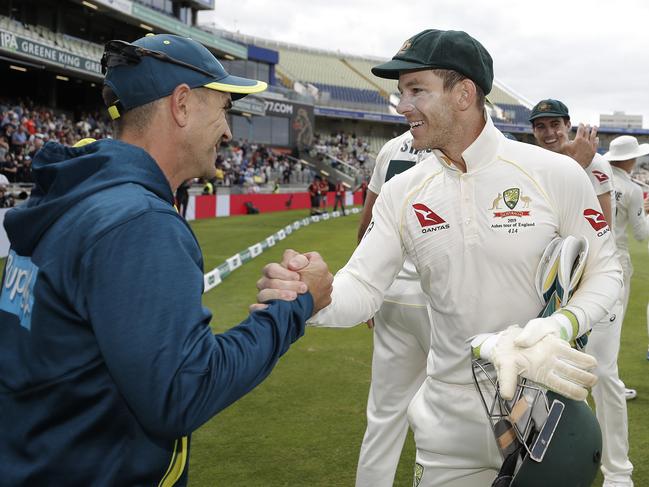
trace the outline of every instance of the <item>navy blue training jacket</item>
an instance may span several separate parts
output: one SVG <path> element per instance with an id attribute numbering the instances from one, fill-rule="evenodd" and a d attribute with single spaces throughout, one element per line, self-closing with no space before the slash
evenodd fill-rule
<path id="1" fill-rule="evenodd" d="M 48 142 L 32 161 L 35 187 L 27 203 L 6 213 L 5 226 L 12 246 L 5 265 L 0 296 L 0 486 L 169 486 L 186 484 L 190 432 L 261 383 L 282 355 L 304 332 L 305 320 L 312 314 L 313 300 L 308 292 L 293 302 L 273 302 L 267 310 L 253 313 L 243 322 L 220 336 L 210 331 L 211 313 L 202 306 L 203 266 L 200 248 L 188 224 L 174 211 L 171 188 L 158 166 L 144 150 L 116 140 L 102 140 L 76 149 Z"/>

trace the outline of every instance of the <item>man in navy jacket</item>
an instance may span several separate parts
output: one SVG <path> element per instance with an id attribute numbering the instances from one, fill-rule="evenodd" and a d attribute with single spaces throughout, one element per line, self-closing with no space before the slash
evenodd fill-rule
<path id="1" fill-rule="evenodd" d="M 271 297 L 297 300 L 289 302 L 277 300 L 256 308 L 247 319 L 224 334 L 214 336 L 209 326 L 212 314 L 202 306 L 203 264 L 200 248 L 189 226 L 173 207 L 173 192 L 185 180 L 195 177 L 213 177 L 217 144 L 232 137 L 225 117 L 232 100 L 265 89 L 265 83 L 228 75 L 213 55 L 196 41 L 172 35 L 154 35 L 133 42 L 109 41 L 102 62 L 106 70 L 103 95 L 116 126 L 116 137 L 72 148 L 49 142 L 36 156 L 32 167 L 36 184 L 28 202 L 6 214 L 5 225 L 12 246 L 3 273 L 0 307 L 0 485 L 170 486 L 187 484 L 189 434 L 206 421 L 255 387 L 268 375 L 281 355 L 304 333 L 304 321 L 330 301 L 331 276 L 321 259 L 304 286 L 296 281 L 289 291 L 278 291 Z"/>

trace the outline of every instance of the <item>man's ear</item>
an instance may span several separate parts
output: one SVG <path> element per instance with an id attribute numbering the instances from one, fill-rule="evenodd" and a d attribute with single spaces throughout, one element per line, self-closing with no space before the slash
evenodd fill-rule
<path id="1" fill-rule="evenodd" d="M 191 90 L 187 84 L 181 84 L 175 88 L 169 97 L 169 106 L 172 117 L 179 127 L 184 127 L 188 124 L 190 107 L 189 106 L 189 101 L 191 97 Z"/>
<path id="2" fill-rule="evenodd" d="M 461 111 L 465 111 L 475 104 L 476 96 L 477 93 L 475 84 L 467 78 L 466 78 L 456 84 L 453 89 L 458 107 Z"/>

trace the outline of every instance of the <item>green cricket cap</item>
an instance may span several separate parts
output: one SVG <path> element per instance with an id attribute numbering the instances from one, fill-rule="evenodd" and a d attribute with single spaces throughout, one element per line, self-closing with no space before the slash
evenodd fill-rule
<path id="1" fill-rule="evenodd" d="M 428 29 L 421 32 L 405 41 L 392 60 L 372 68 L 371 72 L 379 78 L 398 79 L 401 72 L 425 69 L 447 69 L 459 72 L 481 87 L 486 96 L 491 90 L 493 82 L 493 62 L 491 56 L 481 43 L 465 32 L 461 31 Z"/>
<path id="2" fill-rule="evenodd" d="M 566 117 L 570 120 L 569 110 L 565 104 L 558 100 L 551 99 L 540 100 L 533 108 L 529 120 L 531 122 L 536 119 L 544 117 Z"/>

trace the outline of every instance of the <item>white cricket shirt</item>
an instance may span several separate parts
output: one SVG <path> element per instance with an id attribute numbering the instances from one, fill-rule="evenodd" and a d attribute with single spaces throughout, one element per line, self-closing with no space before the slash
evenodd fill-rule
<path id="1" fill-rule="evenodd" d="M 615 190 L 616 208 L 615 239 L 618 251 L 623 255 L 629 252 L 628 248 L 627 225 L 630 225 L 634 238 L 639 241 L 646 240 L 649 236 L 649 217 L 645 215 L 642 189 L 632 181 L 629 173 L 622 169 L 612 165 Z"/>
<path id="2" fill-rule="evenodd" d="M 410 257 L 418 272 L 432 311 L 432 340 L 428 363 L 428 376 L 447 382 L 466 384 L 471 382 L 471 337 L 477 334 L 499 332 L 515 322 L 523 326 L 540 312 L 543 305 L 534 288 L 535 271 L 545 248 L 555 236 L 586 236 L 590 245 L 590 253 L 580 285 L 567 307 L 578 319 L 581 334 L 605 316 L 618 296 L 622 283 L 622 272 L 616 256 L 613 240 L 585 171 L 572 159 L 534 146 L 506 139 L 486 115 L 486 124 L 480 135 L 462 154 L 467 167 L 466 173 L 443 161 L 443 153 L 434 151 L 438 159 L 428 158 L 385 184 L 376 202 L 369 230 L 344 268 L 335 275 L 332 303 L 313 317 L 309 323 L 322 326 L 353 326 L 374 315 L 381 304 L 384 294 L 400 270 L 406 256 Z"/>

